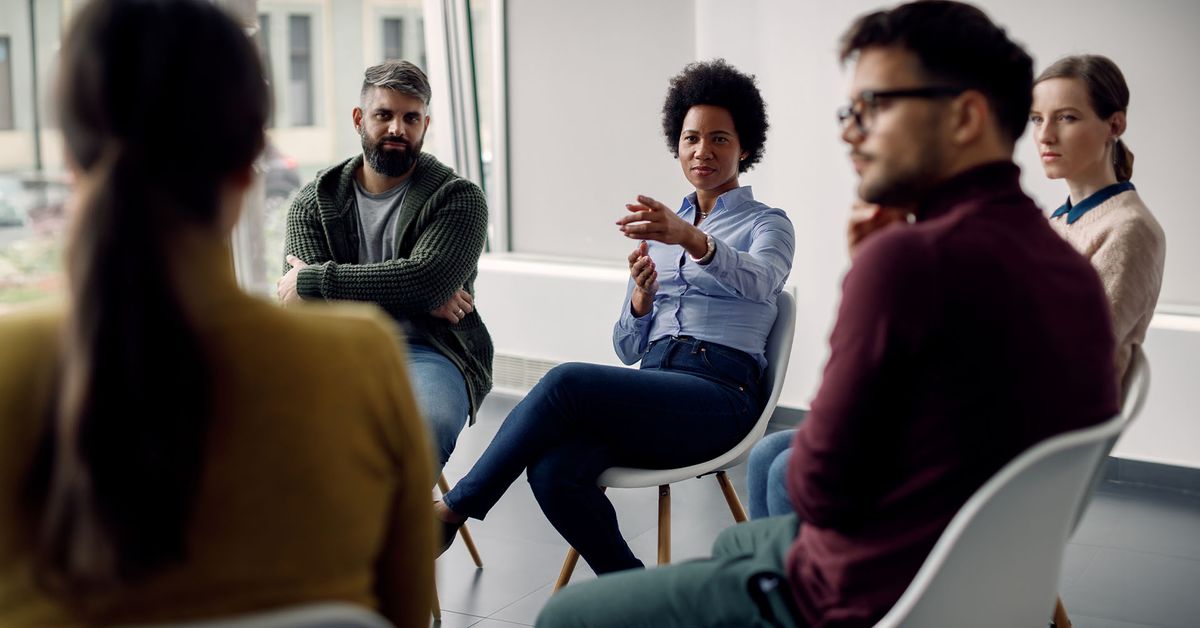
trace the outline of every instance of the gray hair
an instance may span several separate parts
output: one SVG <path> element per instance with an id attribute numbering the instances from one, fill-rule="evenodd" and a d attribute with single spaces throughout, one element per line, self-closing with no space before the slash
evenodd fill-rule
<path id="1" fill-rule="evenodd" d="M 413 97 L 418 98 L 428 107 L 431 99 L 431 89 L 426 75 L 420 68 L 408 61 L 402 60 L 390 60 L 366 69 L 360 95 L 360 100 L 365 103 L 367 93 L 373 87 L 392 89 Z"/>

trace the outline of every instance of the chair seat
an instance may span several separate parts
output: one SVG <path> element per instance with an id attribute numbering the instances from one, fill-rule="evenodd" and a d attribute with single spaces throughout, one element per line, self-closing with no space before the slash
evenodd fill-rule
<path id="1" fill-rule="evenodd" d="M 769 392 L 764 408 L 747 435 L 733 447 L 715 458 L 685 467 L 669 469 L 652 469 L 621 467 L 610 467 L 597 478 L 597 485 L 612 488 L 641 488 L 665 485 L 731 468 L 747 459 L 754 444 L 762 438 L 780 397 L 792 346 L 795 324 L 795 299 L 786 289 L 777 296 L 777 317 L 768 336 L 765 351 L 767 367 L 763 374 L 763 380 Z"/>
<path id="2" fill-rule="evenodd" d="M 756 430 L 745 438 L 751 441 L 748 445 L 741 444 L 718 457 L 705 462 L 686 467 L 660 470 L 624 467 L 610 467 L 599 476 L 597 485 L 613 488 L 642 488 L 669 484 L 727 469 L 739 464 L 749 457 L 750 447 L 762 437 Z"/>

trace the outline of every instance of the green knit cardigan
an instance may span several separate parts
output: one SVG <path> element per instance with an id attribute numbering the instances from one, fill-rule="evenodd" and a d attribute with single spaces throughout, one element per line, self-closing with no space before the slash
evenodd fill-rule
<path id="1" fill-rule="evenodd" d="M 452 361 L 464 375 L 470 399 L 472 424 L 480 403 L 492 387 L 493 342 L 477 310 L 455 325 L 429 314 L 462 288 L 473 294 L 478 262 L 487 238 L 487 201 L 479 188 L 430 155 L 422 153 L 414 170 L 396 227 L 396 259 L 370 264 L 358 264 L 359 232 L 354 183 L 355 173 L 363 161 L 361 154 L 321 172 L 298 192 L 288 212 L 284 255 L 293 255 L 311 265 L 298 273 L 297 292 L 305 299 L 365 301 L 378 304 L 404 327 L 409 336 L 429 342 Z"/>

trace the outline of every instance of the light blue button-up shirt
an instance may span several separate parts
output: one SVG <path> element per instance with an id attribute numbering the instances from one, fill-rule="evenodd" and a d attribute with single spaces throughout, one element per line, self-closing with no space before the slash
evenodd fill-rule
<path id="1" fill-rule="evenodd" d="M 691 259 L 682 246 L 649 241 L 649 253 L 657 268 L 659 289 L 654 298 L 652 311 L 641 317 L 632 315 L 630 301 L 635 285 L 631 277 L 628 283 L 625 301 L 613 332 L 614 349 L 623 363 L 632 365 L 644 355 L 650 343 L 662 337 L 685 335 L 738 349 L 754 357 L 762 368 L 766 366 L 765 351 L 766 340 L 777 313 L 776 298 L 791 270 L 795 243 L 792 223 L 783 211 L 756 201 L 749 185 L 723 193 L 700 228 L 715 239 L 715 255 L 707 265 L 701 265 Z M 694 224 L 697 201 L 694 193 L 684 198 L 677 215 Z"/>

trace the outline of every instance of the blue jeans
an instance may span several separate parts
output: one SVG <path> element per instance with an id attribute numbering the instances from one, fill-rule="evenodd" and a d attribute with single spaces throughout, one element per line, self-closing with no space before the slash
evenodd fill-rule
<path id="1" fill-rule="evenodd" d="M 612 505 L 595 482 L 607 467 L 676 468 L 706 461 L 728 450 L 749 431 L 761 411 L 759 366 L 748 354 L 720 345 L 685 337 L 662 339 L 651 344 L 638 369 L 568 362 L 551 370 L 512 411 L 487 449 L 468 474 L 443 498 L 446 505 L 457 514 L 482 519 L 524 470 L 547 519 L 598 574 L 642 566 L 620 534 Z"/>
<path id="2" fill-rule="evenodd" d="M 787 490 L 786 480 L 788 465 L 792 452 L 791 445 L 796 433 L 795 428 L 769 434 L 754 446 L 747 463 L 747 484 L 750 507 L 750 516 L 754 519 L 790 514 L 794 512 Z"/>
<path id="3" fill-rule="evenodd" d="M 431 346 L 413 341 L 408 348 L 408 371 L 413 392 L 419 409 L 431 434 L 435 460 L 434 479 L 438 477 L 454 449 L 459 435 L 469 416 L 470 404 L 465 379 L 454 363 Z"/>

